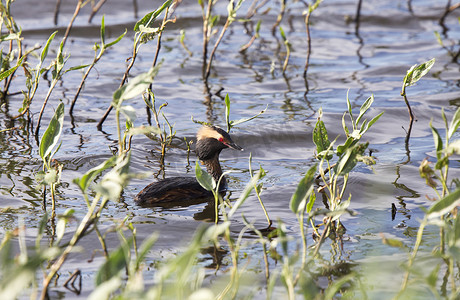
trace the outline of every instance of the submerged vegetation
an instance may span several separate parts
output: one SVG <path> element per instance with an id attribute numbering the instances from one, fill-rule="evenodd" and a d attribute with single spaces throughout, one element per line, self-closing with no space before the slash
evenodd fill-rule
<path id="1" fill-rule="evenodd" d="M 22 92 L 23 100 L 17 116 L 4 112 L 11 120 L 20 120 L 21 125 L 35 140 L 42 167 L 35 175 L 41 207 L 34 208 L 42 219 L 35 227 L 35 241 L 26 238 L 27 226 L 20 222 L 14 230 L 4 232 L 0 246 L 0 299 L 12 299 L 25 296 L 46 300 L 54 287 L 64 286 L 78 295 L 85 279 L 78 268 L 72 275 L 61 271 L 70 256 L 80 250 L 82 238 L 91 234 L 97 235 L 103 259 L 93 276 L 94 288 L 88 299 L 238 299 L 242 298 L 295 299 L 300 295 L 305 299 L 367 299 L 372 283 L 365 280 L 366 272 L 343 259 L 326 259 L 321 250 L 328 246 L 341 258 L 347 231 L 343 218 L 356 215 L 349 205 L 355 200 L 348 185 L 359 167 L 370 173 L 378 161 L 371 144 L 364 141 L 364 135 L 378 124 L 384 112 L 373 113 L 374 94 L 367 98 L 359 107 L 346 96 L 343 102 L 343 117 L 337 122 L 343 129 L 343 134 L 335 136 L 326 127 L 338 127 L 323 120 L 327 113 L 320 109 L 312 115 L 317 118 L 311 136 L 316 149 L 314 157 L 306 158 L 302 176 L 289 195 L 282 195 L 298 224 L 270 218 L 271 212 L 264 201 L 265 180 L 271 166 L 255 166 L 250 152 L 244 186 L 238 193 L 223 197 L 219 192 L 219 184 L 196 163 L 194 173 L 199 183 L 214 194 L 213 210 L 215 223 L 201 223 L 188 244 L 178 254 L 160 261 L 152 261 L 149 256 L 161 232 L 156 232 L 140 241 L 135 223 L 129 214 L 105 232 L 102 223 L 109 201 L 117 203 L 131 180 L 148 176 L 130 171 L 134 135 L 146 135 L 159 146 L 160 166 L 157 175 L 165 176 L 165 157 L 179 138 L 165 102 L 159 106 L 155 101 L 155 80 L 165 65 L 158 59 L 161 52 L 162 36 L 176 20 L 172 13 L 180 9 L 181 1 L 168 0 L 141 18 L 134 26 L 132 50 L 120 83 L 97 126 L 100 130 L 110 113 L 114 111 L 116 143 L 109 158 L 72 180 L 81 192 L 77 200 L 84 202 L 86 209 L 78 218 L 76 208 L 58 214 L 57 192 L 65 166 L 59 161 L 60 141 L 65 132 L 64 119 L 66 107 L 74 123 L 73 113 L 79 109 L 78 99 L 83 93 L 89 74 L 104 57 L 105 53 L 129 37 L 129 32 L 122 33 L 110 42 L 106 41 L 105 17 L 101 17 L 100 42 L 94 45 L 94 58 L 76 66 L 65 66 L 73 47 L 66 43 L 73 23 L 82 7 L 92 3 L 92 19 L 104 2 L 78 1 L 74 16 L 51 61 L 48 55 L 58 32 L 53 32 L 43 44 L 28 49 L 20 27 L 12 14 L 13 0 L 3 0 L 1 6 L 2 48 L 0 78 L 4 84 L 1 92 L 2 104 L 10 100 L 13 88 Z M 460 107 L 449 121 L 443 109 L 442 117 L 445 127 L 445 136 L 431 124 L 436 161 L 423 160 L 419 169 L 421 178 L 436 194 L 421 221 L 412 244 L 382 234 L 381 242 L 400 250 L 407 258 L 399 271 L 401 278 L 392 277 L 396 285 L 388 288 L 388 294 L 397 299 L 412 299 L 427 291 L 435 298 L 456 299 L 460 298 L 460 222 L 457 216 L 460 203 L 460 183 L 458 178 L 450 178 L 460 147 L 457 132 L 460 125 Z M 204 104 L 212 111 L 212 97 L 219 97 L 220 91 L 212 93 L 212 77 L 217 58 L 216 54 L 235 22 L 241 22 L 247 27 L 250 40 L 240 48 L 241 53 L 248 52 L 265 28 L 281 38 L 285 50 L 278 67 L 274 62 L 269 69 L 272 74 L 276 71 L 286 76 L 292 59 L 288 31 L 281 27 L 288 1 L 282 1 L 274 25 L 264 27 L 261 11 L 269 1 L 254 1 L 248 8 L 243 0 L 229 1 L 224 23 L 214 9 L 221 1 L 215 0 L 199 0 L 203 21 L 202 71 L 201 78 L 204 88 Z M 60 100 L 44 131 L 39 130 L 45 122 L 42 118 L 55 88 L 68 71 L 82 71 L 82 79 L 68 107 Z M 406 92 L 407 88 L 423 78 L 436 62 L 432 59 L 409 69 L 403 79 L 401 94 L 409 110 L 410 122 L 405 141 L 407 154 L 414 116 Z M 303 77 L 305 81 L 305 95 L 311 90 L 307 78 L 311 49 L 310 27 L 312 14 L 321 8 L 322 0 L 306 3 L 304 16 L 308 40 Z M 222 98 L 226 131 L 250 121 L 254 124 L 271 109 L 267 107 L 251 117 L 231 121 L 231 93 Z M 256 222 L 245 215 L 244 206 L 252 194 L 258 201 L 268 226 L 259 227 Z M 155 47 L 153 62 L 140 74 L 133 74 L 133 67 L 145 44 Z M 215 262 L 211 272 L 200 259 L 202 252 L 207 249 L 226 257 L 226 262 Z M 136 122 L 139 112 L 131 104 L 132 99 L 140 99 L 145 103 L 149 126 L 138 126 Z M 433 250 L 422 247 L 426 230 L 430 226 L 440 231 Z M 45 78 L 48 82 L 46 96 L 41 99 L 36 95 Z M 115 231 L 118 238 L 117 246 L 108 245 L 107 233 Z M 188 54 L 186 33 L 181 29 L 179 41 Z M 207 124 L 215 122 L 216 118 L 199 121 L 185 111 L 194 123 Z M 190 154 L 192 141 L 185 139 L 186 151 Z M 20 129 L 12 127 L 0 130 L 0 134 Z"/>

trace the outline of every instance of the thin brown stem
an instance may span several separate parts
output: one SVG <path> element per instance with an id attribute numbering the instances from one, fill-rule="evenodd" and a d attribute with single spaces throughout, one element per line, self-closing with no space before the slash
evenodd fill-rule
<path id="1" fill-rule="evenodd" d="M 35 137 L 38 138 L 41 122 L 46 105 L 51 95 L 52 91 L 57 83 L 57 79 L 55 80 L 53 80 L 46 96 L 42 105 L 39 115 L 36 127 L 35 133 Z"/>
<path id="2" fill-rule="evenodd" d="M 309 21 L 311 13 L 310 14 L 310 10 L 306 15 L 305 17 L 305 21 L 307 38 L 307 53 L 305 65 L 303 75 L 305 83 L 306 90 L 308 91 L 309 89 L 307 77 L 307 74 L 309 66 L 309 62 L 311 54 L 311 44 L 310 25 L 309 27 L 310 22 Z"/>
<path id="3" fill-rule="evenodd" d="M 99 198 L 95 198 L 90 208 L 77 229 L 69 243 L 61 255 L 53 264 L 50 271 L 44 279 L 43 282 L 43 288 L 40 297 L 41 300 L 47 299 L 48 289 L 49 285 L 54 277 L 65 261 L 77 243 L 85 234 L 88 229 L 93 223 L 97 221 L 100 211 L 104 207 L 108 200 L 104 199 L 100 205 L 99 210 L 96 211 L 97 204 L 99 203 Z"/>
<path id="4" fill-rule="evenodd" d="M 54 14 L 54 25 L 57 25 L 58 21 L 58 19 L 60 8 L 61 0 L 57 0 L 56 3 Z"/>
<path id="5" fill-rule="evenodd" d="M 275 35 L 276 28 L 279 26 L 284 16 L 286 5 L 286 0 L 281 0 L 281 4 L 280 13 L 278 15 L 276 22 L 273 24 L 272 29 L 272 34 Z"/>
<path id="6" fill-rule="evenodd" d="M 319 240 L 316 246 L 315 250 L 313 254 L 313 257 L 316 257 L 317 253 L 318 254 L 320 247 L 324 241 L 327 235 L 325 234 L 328 233 L 331 225 L 332 219 L 332 217 L 328 217 L 327 222 Z"/>
<path id="7" fill-rule="evenodd" d="M 136 45 L 133 49 L 133 56 L 132 56 L 129 64 L 124 74 L 121 82 L 119 86 L 120 89 L 125 83 L 128 77 L 129 73 L 131 69 L 134 64 L 135 60 L 137 56 L 137 49 Z M 112 104 L 110 104 L 110 105 L 99 122 L 97 126 L 98 130 L 101 130 L 103 124 L 113 108 Z"/>
<path id="8" fill-rule="evenodd" d="M 230 24 L 230 22 L 228 18 L 226 22 L 227 23 L 225 23 L 217 40 L 211 52 L 207 66 L 204 78 L 204 79 L 207 83 L 209 77 L 212 63 L 216 51 L 227 29 Z"/>
<path id="9" fill-rule="evenodd" d="M 88 20 L 89 23 L 91 23 L 93 18 L 103 5 L 106 1 L 107 0 L 100 0 L 97 4 L 92 7 L 92 11 Z"/>
<path id="10" fill-rule="evenodd" d="M 209 39 L 209 34 L 208 30 L 209 24 L 209 20 L 211 16 L 212 6 L 213 0 L 208 0 L 208 4 L 207 6 L 206 13 L 203 13 L 203 61 L 202 76 L 204 80 L 206 76 L 207 64 L 208 66 L 207 57 Z"/>
<path id="11" fill-rule="evenodd" d="M 67 38 L 69 35 L 74 22 L 80 10 L 83 5 L 84 0 L 79 0 L 76 7 L 73 15 L 67 27 L 66 31 L 64 35 L 63 42 L 63 48 L 65 44 L 67 39 Z"/>
<path id="12" fill-rule="evenodd" d="M 78 97 L 82 90 L 87 77 L 94 66 L 95 64 L 98 60 L 96 57 L 92 64 L 88 67 L 85 73 L 82 78 L 81 82 L 78 88 L 73 100 L 72 100 L 69 112 L 70 115 L 72 115 L 74 107 Z"/>

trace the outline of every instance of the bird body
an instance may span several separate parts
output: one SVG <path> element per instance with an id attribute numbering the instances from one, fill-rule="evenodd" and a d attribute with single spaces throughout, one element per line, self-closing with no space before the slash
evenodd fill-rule
<path id="1" fill-rule="evenodd" d="M 137 194 L 134 200 L 138 205 L 148 206 L 174 202 L 183 202 L 212 197 L 212 192 L 205 190 L 197 181 L 194 177 L 171 177 L 150 184 Z M 202 164 L 206 166 L 208 173 L 212 175 L 216 182 L 220 179 L 222 172 L 219 160 L 219 154 L 223 149 L 230 148 L 237 150 L 244 150 L 234 143 L 228 133 L 220 128 L 215 126 L 204 126 L 197 132 L 197 139 L 195 151 Z M 225 194 L 226 188 L 226 182 L 225 178 L 221 181 L 220 192 Z"/>

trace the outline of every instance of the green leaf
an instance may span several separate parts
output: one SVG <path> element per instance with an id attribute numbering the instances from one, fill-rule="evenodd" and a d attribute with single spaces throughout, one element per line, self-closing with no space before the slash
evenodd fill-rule
<path id="1" fill-rule="evenodd" d="M 404 243 L 400 240 L 396 239 L 388 238 L 383 237 L 382 242 L 387 245 L 391 247 L 399 248 L 403 248 L 404 247 Z"/>
<path id="2" fill-rule="evenodd" d="M 44 61 L 48 53 L 49 48 L 50 44 L 54 38 L 58 31 L 56 31 L 52 33 L 48 39 L 41 53 L 41 64 Z"/>
<path id="3" fill-rule="evenodd" d="M 128 183 L 131 178 L 136 176 L 129 173 L 129 168 L 131 155 L 131 151 L 117 157 L 115 165 L 106 175 L 104 175 L 100 183 L 95 186 L 95 190 L 99 193 L 104 197 L 113 201 L 118 200 L 123 189 Z"/>
<path id="4" fill-rule="evenodd" d="M 0 36 L 0 42 L 15 40 L 19 40 L 21 37 L 19 32 L 19 34 L 17 33 L 11 33 L 7 34 Z"/>
<path id="5" fill-rule="evenodd" d="M 70 218 L 72 218 L 75 212 L 75 210 L 73 209 L 67 209 L 62 216 L 59 217 L 59 219 L 58 223 L 56 227 L 56 238 L 55 245 L 58 245 L 65 233 L 66 224 L 67 224 Z"/>
<path id="6" fill-rule="evenodd" d="M 361 130 L 361 134 L 363 135 L 378 119 L 382 116 L 384 112 L 382 112 L 376 116 L 368 123 L 364 126 L 364 130 L 362 127 Z"/>
<path id="7" fill-rule="evenodd" d="M 79 70 L 87 67 L 91 65 L 87 64 L 85 65 L 80 65 L 71 67 L 64 72 L 66 73 L 70 71 Z"/>
<path id="8" fill-rule="evenodd" d="M 458 108 L 455 113 L 451 121 L 449 126 L 447 138 L 450 139 L 452 136 L 457 130 L 460 124 L 460 108 Z"/>
<path id="9" fill-rule="evenodd" d="M 163 5 L 156 10 L 148 13 L 140 20 L 135 24 L 134 31 L 139 32 L 140 30 L 140 26 L 142 25 L 146 27 L 151 27 L 156 18 L 168 7 L 172 4 L 172 0 L 168 0 L 163 3 Z"/>
<path id="10" fill-rule="evenodd" d="M 306 205 L 307 197 L 309 197 L 312 192 L 313 188 L 313 184 L 315 179 L 315 174 L 317 170 L 317 163 L 309 169 L 304 177 L 299 183 L 295 192 L 292 196 L 290 202 L 290 208 L 294 213 L 298 213 L 306 209 Z"/>
<path id="11" fill-rule="evenodd" d="M 145 91 L 150 85 L 153 81 L 154 78 L 158 72 L 161 65 L 160 63 L 159 65 L 154 67 L 149 70 L 149 72 L 143 73 L 130 80 L 129 82 L 118 89 L 113 95 L 113 102 L 114 106 L 119 106 L 124 100 L 132 98 L 137 96 Z"/>
<path id="12" fill-rule="evenodd" d="M 60 44 L 60 46 L 58 50 L 57 56 L 56 58 L 55 69 L 53 73 L 53 79 L 55 80 L 60 78 L 61 74 L 61 72 L 67 59 L 65 61 L 64 58 L 63 51 L 64 43 L 64 39 L 63 39 Z"/>
<path id="13" fill-rule="evenodd" d="M 129 248 L 132 243 L 132 238 L 123 245 L 123 243 L 120 247 L 110 253 L 108 258 L 102 265 L 99 270 L 96 276 L 96 287 L 114 277 L 118 277 L 120 272 L 125 268 L 127 263 L 126 250 L 125 250 L 127 245 Z"/>
<path id="14" fill-rule="evenodd" d="M 0 81 L 4 80 L 6 78 L 16 71 L 17 68 L 22 65 L 24 57 L 21 57 L 17 64 L 13 67 L 1 73 L 0 74 Z"/>
<path id="15" fill-rule="evenodd" d="M 345 119 L 346 113 L 345 111 L 342 116 L 342 126 L 347 137 L 349 136 L 349 130 L 347 126 L 346 125 Z"/>
<path id="16" fill-rule="evenodd" d="M 457 139 L 450 143 L 449 143 L 448 147 L 443 150 L 444 154 L 445 152 L 447 156 L 451 156 L 453 154 L 460 154 L 460 139 Z"/>
<path id="17" fill-rule="evenodd" d="M 406 76 L 405 76 L 403 85 L 406 87 L 411 86 L 413 85 L 425 75 L 427 74 L 433 65 L 435 61 L 435 58 L 432 59 L 419 65 L 415 65 L 410 68 L 407 72 Z"/>
<path id="18" fill-rule="evenodd" d="M 128 130 L 128 134 L 131 135 L 137 135 L 144 134 L 146 135 L 159 134 L 157 135 L 161 134 L 161 130 L 158 127 L 154 126 L 142 126 L 138 127 L 133 127 Z"/>
<path id="19" fill-rule="evenodd" d="M 257 170 L 257 172 L 246 185 L 243 191 L 233 206 L 228 214 L 228 217 L 231 218 L 239 207 L 243 204 L 251 192 L 258 181 L 259 180 L 264 177 L 266 173 L 262 167 L 261 166 L 258 172 Z"/>
<path id="20" fill-rule="evenodd" d="M 225 97 L 225 104 L 226 106 L 225 115 L 227 127 L 227 132 L 230 132 L 232 126 L 229 119 L 230 109 L 230 101 L 228 93 L 227 93 Z"/>
<path id="21" fill-rule="evenodd" d="M 316 200 L 316 193 L 312 192 L 310 195 L 310 198 L 306 208 L 307 213 L 310 213 Z"/>
<path id="22" fill-rule="evenodd" d="M 256 36 L 257 38 L 259 35 L 260 29 L 262 20 L 259 20 L 257 23 L 255 28 Z"/>
<path id="23" fill-rule="evenodd" d="M 105 23 L 104 18 L 105 20 L 105 15 L 102 16 L 100 32 L 101 38 L 101 44 L 104 49 L 105 41 Z"/>
<path id="24" fill-rule="evenodd" d="M 347 92 L 347 96 L 346 96 L 348 112 L 352 123 L 353 130 L 357 129 L 356 128 L 356 125 L 353 117 L 351 104 L 349 98 L 349 89 Z"/>
<path id="25" fill-rule="evenodd" d="M 125 28 L 124 34 L 123 32 L 118 38 L 111 42 L 107 44 L 104 44 L 104 49 L 106 49 L 116 44 L 126 35 L 127 31 Z"/>
<path id="26" fill-rule="evenodd" d="M 110 299 L 113 295 L 120 287 L 123 283 L 122 279 L 119 277 L 112 277 L 111 279 L 102 283 L 95 288 L 91 293 L 88 298 L 88 300 Z"/>
<path id="27" fill-rule="evenodd" d="M 459 205 L 460 205 L 460 188 L 452 192 L 445 197 L 436 202 L 428 209 L 427 214 L 428 218 L 435 218 L 443 215 L 449 212 Z"/>
<path id="28" fill-rule="evenodd" d="M 268 104 L 265 109 L 261 111 L 257 114 L 249 118 L 245 118 L 237 120 L 234 120 L 230 121 L 231 128 L 242 123 L 244 123 L 256 118 L 267 111 L 268 107 Z"/>
<path id="29" fill-rule="evenodd" d="M 434 289 L 436 289 L 436 285 L 438 281 L 438 275 L 441 265 L 442 264 L 437 264 L 430 274 L 427 276 L 426 281 L 429 286 Z"/>
<path id="30" fill-rule="evenodd" d="M 129 105 L 125 105 L 120 108 L 120 112 L 126 117 L 129 122 L 133 122 L 135 121 L 137 117 L 136 115 L 136 111 L 133 107 Z"/>
<path id="31" fill-rule="evenodd" d="M 97 176 L 105 170 L 114 166 L 117 157 L 113 156 L 102 163 L 86 172 L 81 178 L 76 178 L 72 181 L 76 184 L 77 184 L 84 194 L 88 187 L 89 183 L 93 181 L 95 178 Z"/>
<path id="32" fill-rule="evenodd" d="M 280 25 L 279 29 L 281 36 L 284 42 L 288 39 L 287 38 L 282 27 Z"/>
<path id="33" fill-rule="evenodd" d="M 420 176 L 426 180 L 426 184 L 431 187 L 435 189 L 437 185 L 433 178 L 435 174 L 433 170 L 430 166 L 430 164 L 428 160 L 426 159 L 424 159 L 420 165 L 419 170 Z"/>
<path id="34" fill-rule="evenodd" d="M 358 276 L 354 273 L 351 273 L 333 281 L 333 283 L 328 286 L 324 292 L 324 298 L 322 299 L 334 299 L 339 292 L 339 291 L 345 283 L 349 282 L 353 282 L 356 280 L 356 276 Z"/>
<path id="35" fill-rule="evenodd" d="M 328 135 L 326 127 L 323 121 L 319 119 L 318 120 L 313 131 L 313 142 L 315 143 L 317 152 L 318 154 L 328 149 L 331 143 L 329 139 L 328 140 Z"/>
<path id="36" fill-rule="evenodd" d="M 440 160 L 441 158 L 443 146 L 443 142 L 439 133 L 436 128 L 435 129 L 432 125 L 432 121 L 431 120 L 429 125 L 432 131 L 436 152 L 437 159 Z"/>
<path id="37" fill-rule="evenodd" d="M 372 104 L 374 100 L 374 96 L 372 95 L 361 105 L 360 110 L 360 112 L 357 119 L 356 120 L 356 124 L 358 125 L 360 120 L 370 107 Z"/>
<path id="38" fill-rule="evenodd" d="M 158 239 L 159 235 L 157 233 L 153 233 L 143 241 L 142 245 L 140 247 L 136 258 L 136 262 L 137 268 L 143 262 L 148 252 L 149 251 L 150 251 L 153 246 Z"/>
<path id="39" fill-rule="evenodd" d="M 39 154 L 44 161 L 46 158 L 57 144 L 62 131 L 63 126 L 64 114 L 64 105 L 62 101 L 61 101 L 58 106 L 52 119 L 51 120 L 49 125 L 42 137 L 40 141 L 39 150 Z"/>
<path id="40" fill-rule="evenodd" d="M 210 174 L 205 171 L 203 171 L 199 164 L 199 163 L 198 159 L 196 162 L 195 171 L 195 175 L 197 180 L 201 186 L 205 189 L 209 191 L 213 191 L 216 187 L 216 183 L 214 179 Z"/>
<path id="41" fill-rule="evenodd" d="M 356 165 L 358 161 L 358 156 L 361 156 L 367 148 L 369 143 L 364 143 L 366 144 L 359 144 L 347 149 L 344 154 L 340 157 L 335 168 L 335 173 L 338 175 L 342 175 L 342 176 L 350 172 Z"/>
<path id="42" fill-rule="evenodd" d="M 350 137 L 347 138 L 346 142 L 342 145 L 337 146 L 337 155 L 340 156 L 349 148 L 355 145 L 358 141 L 359 140 L 357 140 L 350 136 Z"/>

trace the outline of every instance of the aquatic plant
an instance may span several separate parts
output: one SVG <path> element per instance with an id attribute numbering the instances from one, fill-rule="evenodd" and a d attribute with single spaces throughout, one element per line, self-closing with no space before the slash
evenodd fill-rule
<path id="1" fill-rule="evenodd" d="M 93 61 L 87 68 L 82 78 L 81 82 L 73 99 L 69 111 L 69 113 L 71 116 L 76 102 L 83 88 L 85 82 L 89 74 L 99 60 L 100 60 L 107 49 L 115 45 L 124 37 L 127 32 L 127 30 L 117 38 L 111 42 L 106 43 L 105 36 L 105 21 L 103 16 L 101 21 L 100 36 L 101 40 L 100 44 L 96 43 L 95 42 L 94 49 L 95 52 Z"/>
<path id="2" fill-rule="evenodd" d="M 443 109 L 442 116 L 445 126 L 445 136 L 444 141 L 438 130 L 430 124 L 436 152 L 436 162 L 430 162 L 427 158 L 421 162 L 419 170 L 421 176 L 436 194 L 436 198 L 432 199 L 433 203 L 427 210 L 418 230 L 415 243 L 410 253 L 406 268 L 407 270 L 399 293 L 396 298 L 404 298 L 411 293 L 411 286 L 415 284 L 424 284 L 436 298 L 445 297 L 449 299 L 459 298 L 460 288 L 458 284 L 458 277 L 460 273 L 458 266 L 460 259 L 458 254 L 460 250 L 460 219 L 458 215 L 458 207 L 460 203 L 460 183 L 458 178 L 449 179 L 450 160 L 452 156 L 460 154 L 460 139 L 452 140 L 460 125 L 460 108 L 458 108 L 449 123 Z M 430 225 L 439 226 L 439 245 L 433 251 L 432 257 L 435 261 L 435 266 L 428 274 L 418 273 L 415 264 L 423 239 L 424 229 Z M 440 291 L 437 286 L 441 270 L 445 270 Z M 402 243 L 396 245 L 403 247 Z"/>
<path id="3" fill-rule="evenodd" d="M 40 185 L 49 185 L 52 201 L 52 209 L 51 218 L 55 219 L 55 205 L 56 207 L 55 190 L 56 186 L 59 182 L 60 174 L 62 171 L 62 166 L 57 161 L 53 160 L 53 157 L 59 149 L 61 144 L 57 145 L 62 132 L 64 116 L 64 104 L 60 102 L 50 123 L 47 129 L 40 140 L 39 149 L 39 154 L 43 161 L 43 171 L 37 173 L 36 178 Z M 44 188 L 44 201 L 43 206 L 46 211 L 46 188 Z"/>
<path id="4" fill-rule="evenodd" d="M 155 68 L 160 48 L 161 33 L 169 22 L 174 22 L 174 20 L 169 20 L 168 15 L 169 9 L 173 4 L 173 0 L 168 0 L 155 10 L 148 13 L 135 24 L 134 28 L 135 34 L 134 39 L 132 56 L 121 81 L 120 88 L 126 83 L 129 73 L 135 62 L 140 50 L 140 47 L 157 37 L 158 41 L 156 53 L 153 63 L 152 68 Z M 110 105 L 100 120 L 97 126 L 100 129 L 113 108 L 113 105 Z M 154 27 L 154 21 L 165 11 L 165 15 L 160 28 Z"/>
<path id="5" fill-rule="evenodd" d="M 410 122 L 406 137 L 406 148 L 408 152 L 408 143 L 410 136 L 414 119 L 415 118 L 406 94 L 406 88 L 413 85 L 429 72 L 435 61 L 434 57 L 433 59 L 419 65 L 414 65 L 406 72 L 406 76 L 404 77 L 401 91 L 401 95 L 404 99 L 405 102 L 408 109 Z"/>
<path id="6" fill-rule="evenodd" d="M 371 106 L 374 100 L 373 94 L 360 106 L 358 117 L 354 118 L 350 102 L 347 94 L 347 102 L 348 110 L 343 114 L 342 121 L 343 129 L 346 135 L 346 141 L 334 150 L 334 145 L 338 138 L 331 142 L 325 125 L 322 119 L 322 110 L 319 111 L 319 116 L 313 131 L 313 140 L 316 146 L 317 153 L 317 157 L 320 161 L 318 168 L 319 176 L 315 179 L 320 179 L 322 183 L 318 190 L 325 198 L 326 208 L 329 211 L 323 224 L 325 225 L 322 235 L 317 232 L 319 239 L 315 253 L 317 253 L 321 244 L 327 236 L 332 234 L 339 239 L 343 232 L 343 228 L 339 220 L 339 216 L 346 211 L 350 203 L 351 195 L 345 200 L 345 191 L 347 187 L 350 172 L 354 169 L 358 162 L 362 162 L 368 165 L 376 164 L 374 160 L 371 156 L 366 156 L 365 152 L 368 147 L 368 143 L 360 143 L 361 138 L 382 115 L 383 111 L 369 121 L 366 119 L 362 120 L 364 116 Z M 304 187 L 298 187 L 301 197 L 291 199 L 291 209 L 298 214 L 300 209 L 310 212 L 316 198 L 312 191 L 314 169 L 310 169 L 307 175 L 304 179 Z M 346 124 L 345 115 L 348 115 L 352 126 L 350 130 Z M 311 194 L 307 209 L 306 198 Z M 343 178 L 343 183 L 339 184 L 339 178 Z M 337 159 L 333 161 L 334 155 Z"/>

